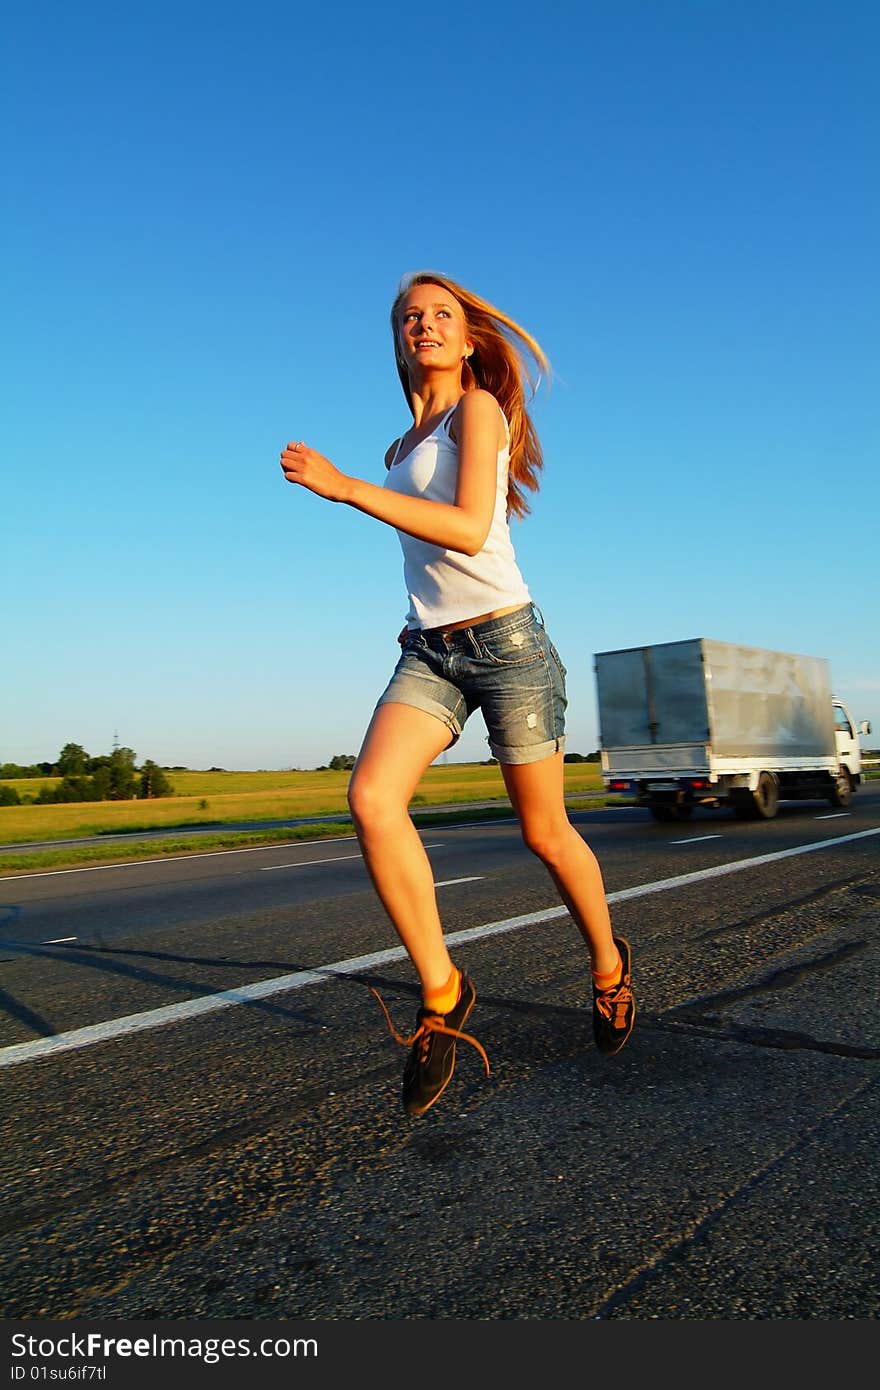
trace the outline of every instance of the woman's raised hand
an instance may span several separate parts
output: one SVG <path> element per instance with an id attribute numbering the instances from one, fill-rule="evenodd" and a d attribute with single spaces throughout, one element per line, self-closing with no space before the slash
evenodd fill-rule
<path id="1" fill-rule="evenodd" d="M 325 457 L 300 441 L 296 442 L 290 441 L 281 453 L 280 462 L 286 480 L 304 487 L 319 496 L 334 501 L 346 501 L 346 487 L 350 480 Z"/>

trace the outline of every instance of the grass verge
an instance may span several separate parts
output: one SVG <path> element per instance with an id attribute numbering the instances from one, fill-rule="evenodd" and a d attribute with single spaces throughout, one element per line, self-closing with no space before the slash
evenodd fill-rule
<path id="1" fill-rule="evenodd" d="M 36 850 L 11 850 L 0 855 L 0 878 L 20 874 L 106 866 L 126 862 L 203 854 L 353 836 L 351 821 L 341 820 L 292 826 L 280 826 L 238 831 L 218 829 L 196 833 L 140 838 L 136 832 L 126 833 L 124 839 L 113 843 L 86 845 L 66 845 Z M 509 803 L 479 807 L 463 804 L 453 810 L 413 811 L 413 820 L 418 828 L 485 821 L 508 820 L 514 815 Z M 622 797 L 587 795 L 566 798 L 571 810 L 592 806 L 627 804 Z"/>

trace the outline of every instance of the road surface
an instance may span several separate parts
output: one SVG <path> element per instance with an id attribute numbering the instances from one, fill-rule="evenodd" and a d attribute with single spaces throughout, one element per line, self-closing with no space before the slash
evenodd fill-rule
<path id="1" fill-rule="evenodd" d="M 600 856 L 616 928 L 632 942 L 639 1017 L 630 1043 L 614 1060 L 601 1057 L 591 1044 L 587 955 L 543 868 L 524 848 L 513 822 L 423 829 L 454 957 L 475 977 L 479 999 L 470 1024 L 490 1055 L 488 1078 L 476 1050 L 460 1044 L 455 1077 L 439 1104 L 419 1121 L 404 1115 L 399 1094 L 405 1051 L 392 1040 L 370 986 L 378 987 L 402 1032 L 411 1028 L 418 1000 L 413 974 L 376 899 L 352 837 L 0 879 L 0 1079 L 4 1135 L 0 1163 L 3 1319 L 490 1320 L 876 1319 L 878 1315 L 878 969 L 880 945 L 880 792 L 862 788 L 846 814 L 819 803 L 785 804 L 775 821 L 750 824 L 708 811 L 681 825 L 659 825 L 634 807 L 577 812 L 572 819 Z"/>

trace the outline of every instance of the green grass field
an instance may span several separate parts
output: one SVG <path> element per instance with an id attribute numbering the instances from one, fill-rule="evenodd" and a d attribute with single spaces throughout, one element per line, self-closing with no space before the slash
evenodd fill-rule
<path id="1" fill-rule="evenodd" d="M 99 846 L 66 846 L 4 854 L 0 860 L 0 875 L 142 857 L 352 833 L 348 820 L 317 826 L 236 831 L 232 827 L 253 822 L 285 820 L 311 816 L 347 816 L 346 791 L 350 773 L 326 771 L 254 772 L 185 771 L 168 772 L 176 795 L 152 801 L 96 802 L 0 807 L 0 845 L 11 846 L 98 836 L 127 836 L 125 841 Z M 479 810 L 480 816 L 510 815 L 501 771 L 495 764 L 436 764 L 426 771 L 410 806 L 418 822 L 429 816 L 431 806 L 457 805 L 465 812 L 469 802 L 497 802 L 499 806 Z M 603 791 L 600 773 L 596 763 L 565 764 L 566 797 L 576 803 L 579 794 L 592 799 Z M 34 794 L 52 779 L 10 781 L 21 794 Z M 216 833 L 199 835 L 198 840 L 174 835 L 176 829 L 197 826 L 216 827 Z M 168 838 L 138 839 L 138 832 L 168 830 Z"/>

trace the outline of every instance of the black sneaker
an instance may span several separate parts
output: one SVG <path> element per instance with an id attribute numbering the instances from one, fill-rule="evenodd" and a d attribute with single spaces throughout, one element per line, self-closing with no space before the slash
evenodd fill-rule
<path id="1" fill-rule="evenodd" d="M 423 1115 L 440 1097 L 451 1079 L 454 1070 L 456 1041 L 460 1039 L 470 1043 L 480 1052 L 489 1076 L 489 1063 L 484 1049 L 475 1038 L 461 1030 L 476 1001 L 476 990 L 470 977 L 462 970 L 459 1001 L 445 1016 L 421 1007 L 418 1011 L 415 1032 L 406 1039 L 396 1031 L 381 997 L 373 990 L 385 1013 L 392 1034 L 399 1043 L 412 1047 L 403 1075 L 402 1097 L 404 1108 L 411 1116 Z"/>
<path id="2" fill-rule="evenodd" d="M 593 1031 L 597 1048 L 606 1055 L 613 1055 L 623 1047 L 630 1035 L 634 1024 L 636 1009 L 631 980 L 631 950 L 629 944 L 623 937 L 614 936 L 614 941 L 622 961 L 622 972 L 620 981 L 609 989 L 599 990 L 593 985 Z"/>

